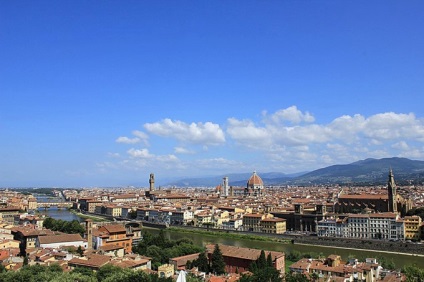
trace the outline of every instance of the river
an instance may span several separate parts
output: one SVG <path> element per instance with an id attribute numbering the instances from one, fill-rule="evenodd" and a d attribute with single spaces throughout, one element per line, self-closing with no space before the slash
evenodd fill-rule
<path id="1" fill-rule="evenodd" d="M 70 221 L 74 220 L 83 221 L 81 218 L 65 209 L 59 209 L 56 207 L 51 207 L 47 209 L 41 208 L 40 208 L 36 211 L 41 214 L 45 214 L 45 215 L 55 219 L 59 219 L 63 220 Z M 64 201 L 61 198 L 48 196 L 36 194 L 35 197 L 37 198 L 37 202 L 40 203 L 57 202 Z"/>
<path id="2" fill-rule="evenodd" d="M 306 253 L 321 254 L 325 256 L 332 254 L 340 255 L 345 260 L 351 256 L 361 259 L 373 257 L 383 257 L 390 262 L 392 259 L 396 266 L 399 267 L 410 264 L 415 264 L 419 267 L 424 268 L 424 257 L 420 257 L 411 255 L 388 253 L 373 251 L 335 248 L 324 246 L 292 244 L 277 242 L 256 241 L 245 239 L 238 239 L 205 235 L 205 234 L 188 233 L 166 230 L 165 228 L 164 232 L 168 239 L 177 240 L 183 238 L 187 238 L 193 241 L 196 245 L 217 244 L 231 245 L 234 246 L 259 249 L 277 251 L 288 253 L 295 251 Z M 56 208 L 52 208 L 45 210 L 40 208 L 40 212 L 55 219 L 70 220 L 76 219 L 77 220 L 82 221 L 82 219 L 65 209 L 59 210 Z M 157 234 L 160 230 L 151 228 L 142 228 L 145 230 L 153 234 Z"/>

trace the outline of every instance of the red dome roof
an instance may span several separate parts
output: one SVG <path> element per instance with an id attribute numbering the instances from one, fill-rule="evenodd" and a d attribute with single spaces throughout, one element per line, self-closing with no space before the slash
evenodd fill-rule
<path id="1" fill-rule="evenodd" d="M 252 176 L 249 179 L 247 183 L 248 186 L 259 185 L 263 185 L 263 181 L 262 180 L 256 173 L 257 172 L 253 172 Z"/>

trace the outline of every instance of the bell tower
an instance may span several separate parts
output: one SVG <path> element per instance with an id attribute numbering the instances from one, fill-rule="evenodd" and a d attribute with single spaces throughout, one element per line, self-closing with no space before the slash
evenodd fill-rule
<path id="1" fill-rule="evenodd" d="M 397 194 L 396 189 L 396 185 L 394 180 L 394 176 L 392 170 L 393 169 L 390 169 L 388 177 L 388 199 L 389 201 L 388 206 L 389 204 L 388 211 L 391 212 L 397 212 L 397 201 L 396 196 Z"/>
<path id="2" fill-rule="evenodd" d="M 92 225 L 93 223 L 91 219 L 87 219 L 85 220 L 86 226 L 86 235 L 87 245 L 87 249 L 90 250 L 92 249 Z"/>
<path id="3" fill-rule="evenodd" d="M 151 191 L 151 192 L 155 190 L 154 185 L 155 182 L 154 175 L 152 172 L 150 175 L 149 182 L 150 188 L 149 186 L 149 191 Z"/>

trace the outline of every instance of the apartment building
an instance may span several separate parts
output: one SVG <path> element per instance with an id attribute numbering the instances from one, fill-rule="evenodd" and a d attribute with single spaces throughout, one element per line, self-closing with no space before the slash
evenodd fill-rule
<path id="1" fill-rule="evenodd" d="M 125 248 L 125 253 L 130 253 L 132 250 L 132 238 L 127 236 L 127 232 L 123 225 L 117 224 L 108 224 L 93 230 L 93 237 L 95 240 L 95 249 L 98 249 L 103 246 L 114 245 L 120 246 Z"/>
<path id="2" fill-rule="evenodd" d="M 177 211 L 173 211 L 171 215 L 171 224 L 175 224 L 186 225 L 190 223 L 194 220 L 194 215 L 193 211 L 185 210 L 175 210 Z"/>
<path id="3" fill-rule="evenodd" d="M 349 237 L 349 234 L 347 226 L 347 218 L 342 219 L 336 218 L 331 218 L 327 219 L 324 219 L 319 222 L 318 223 L 318 227 L 317 234 L 318 236 L 329 237 Z"/>
<path id="4" fill-rule="evenodd" d="M 420 216 L 415 215 L 413 216 L 405 216 L 404 219 L 405 239 L 410 240 L 419 240 L 421 237 L 421 229 L 422 221 Z"/>
<path id="5" fill-rule="evenodd" d="M 243 229 L 246 231 L 261 232 L 261 223 L 260 225 L 261 220 L 265 219 L 267 215 L 263 214 L 255 214 L 251 213 L 253 214 L 246 214 L 244 215 L 242 220 L 243 224 Z"/>
<path id="6" fill-rule="evenodd" d="M 260 223 L 261 227 L 261 231 L 264 233 L 281 234 L 285 233 L 286 231 L 286 220 L 279 218 L 265 218 L 267 219 L 263 219 Z"/>
<path id="7" fill-rule="evenodd" d="M 341 237 L 363 239 L 378 239 L 395 240 L 404 239 L 404 222 L 400 219 L 398 214 L 388 212 L 388 213 L 355 214 L 349 214 L 346 218 L 340 219 L 324 219 L 318 222 L 318 229 L 317 236 L 323 236 Z"/>

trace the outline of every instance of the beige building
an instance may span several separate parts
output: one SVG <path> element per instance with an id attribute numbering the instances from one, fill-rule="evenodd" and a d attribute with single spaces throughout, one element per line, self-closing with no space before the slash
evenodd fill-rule
<path id="1" fill-rule="evenodd" d="M 420 216 L 415 215 L 413 216 L 405 216 L 404 220 L 405 238 L 407 240 L 419 240 L 421 237 L 421 229 L 422 221 Z"/>
<path id="2" fill-rule="evenodd" d="M 270 218 L 266 219 L 263 219 L 260 223 L 262 230 L 262 232 L 266 233 L 281 234 L 282 234 L 286 232 L 286 221 L 285 219 L 277 218 Z"/>
<path id="3" fill-rule="evenodd" d="M 19 248 L 20 244 L 20 241 L 16 240 L 4 239 L 6 240 L 0 240 L 0 249 Z"/>
<path id="4" fill-rule="evenodd" d="M 199 213 L 194 216 L 194 221 L 196 226 L 201 227 L 206 224 L 212 223 L 212 218 L 211 214 L 207 213 Z"/>
<path id="5" fill-rule="evenodd" d="M 106 208 L 106 215 L 112 216 L 115 217 L 120 217 L 122 214 L 122 207 L 117 206 L 113 205 L 107 205 Z"/>
<path id="6" fill-rule="evenodd" d="M 165 264 L 158 267 L 158 276 L 161 278 L 165 278 L 172 277 L 174 274 L 174 265 L 172 264 Z"/>
<path id="7" fill-rule="evenodd" d="M 100 206 L 104 203 L 102 201 L 92 200 L 91 201 L 87 201 L 87 211 L 90 213 L 95 213 L 96 206 Z"/>
<path id="8" fill-rule="evenodd" d="M 251 214 L 245 214 L 243 217 L 243 229 L 246 231 L 261 232 L 262 230 L 261 221 L 265 219 L 273 218 L 273 215 L 269 214 L 263 214 L 253 213 Z"/>
<path id="9" fill-rule="evenodd" d="M 36 210 L 38 206 L 37 205 L 37 199 L 34 197 L 30 197 L 28 200 L 28 210 Z"/>
<path id="10" fill-rule="evenodd" d="M 15 215 L 19 215 L 20 211 L 20 209 L 19 208 L 11 207 L 6 207 L 4 208 L 0 208 L 0 221 L 1 221 L 12 224 L 14 223 L 14 217 Z"/>

